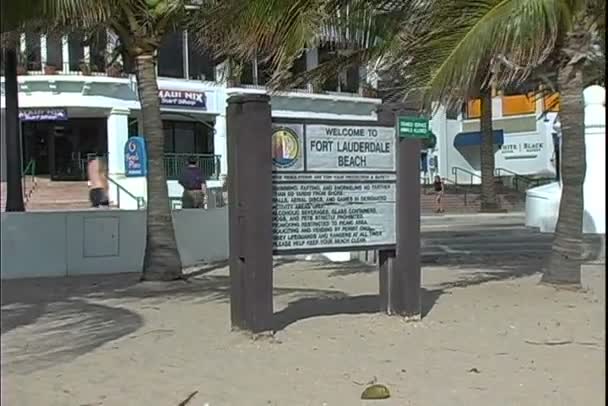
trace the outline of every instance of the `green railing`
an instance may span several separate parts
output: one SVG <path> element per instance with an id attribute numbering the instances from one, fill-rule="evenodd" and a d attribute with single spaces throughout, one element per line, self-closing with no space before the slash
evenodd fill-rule
<path id="1" fill-rule="evenodd" d="M 495 168 L 495 176 L 502 179 L 505 178 L 509 178 L 511 185 L 516 191 L 520 192 L 524 192 L 530 188 L 540 186 L 551 182 L 554 178 L 535 178 L 523 175 L 518 174 L 511 170 L 503 168 Z"/>
<path id="2" fill-rule="evenodd" d="M 37 185 L 36 170 L 36 161 L 33 159 L 28 162 L 28 163 L 22 172 L 22 186 L 24 202 L 26 204 L 30 199 Z"/>
<path id="3" fill-rule="evenodd" d="M 164 159 L 166 179 L 171 180 L 177 180 L 179 177 L 182 171 L 188 164 L 188 160 L 194 157 L 197 161 L 197 165 L 202 171 L 206 180 L 218 180 L 221 171 L 219 155 L 203 154 L 173 153 L 165 153 Z"/>
<path id="4" fill-rule="evenodd" d="M 183 169 L 187 165 L 190 158 L 195 158 L 204 175 L 206 180 L 218 180 L 221 172 L 221 161 L 219 155 L 205 154 L 173 153 L 164 153 L 164 159 L 165 173 L 167 180 L 177 180 Z M 90 159 L 98 155 L 94 153 L 88 153 L 78 159 L 78 166 L 83 180 L 87 180 L 87 165 Z M 105 153 L 102 157 L 107 160 L 109 154 Z"/>

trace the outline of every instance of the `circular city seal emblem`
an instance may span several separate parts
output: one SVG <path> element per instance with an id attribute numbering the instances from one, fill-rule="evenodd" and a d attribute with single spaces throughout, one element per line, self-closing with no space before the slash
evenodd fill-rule
<path id="1" fill-rule="evenodd" d="M 298 160 L 300 153 L 300 149 L 298 136 L 292 129 L 284 127 L 275 128 L 272 135 L 272 158 L 274 166 L 281 168 L 287 168 L 293 166 Z"/>

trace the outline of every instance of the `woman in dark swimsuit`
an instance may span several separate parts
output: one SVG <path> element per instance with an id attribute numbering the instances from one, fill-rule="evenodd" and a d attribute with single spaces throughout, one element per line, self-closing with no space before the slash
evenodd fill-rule
<path id="1" fill-rule="evenodd" d="M 435 211 L 437 213 L 443 213 L 444 211 L 443 207 L 442 206 L 442 199 L 444 192 L 444 184 L 440 176 L 435 176 L 435 179 L 433 183 L 434 188 L 436 196 L 436 201 L 437 207 Z"/>

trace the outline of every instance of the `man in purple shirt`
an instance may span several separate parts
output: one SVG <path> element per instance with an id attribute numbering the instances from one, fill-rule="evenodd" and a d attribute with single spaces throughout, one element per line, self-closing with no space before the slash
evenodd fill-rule
<path id="1" fill-rule="evenodd" d="M 197 165 L 197 159 L 193 157 L 188 159 L 188 165 L 183 170 L 179 179 L 179 183 L 184 189 L 182 196 L 182 209 L 197 208 L 204 208 L 204 204 L 206 188 L 205 180 L 201 169 Z"/>

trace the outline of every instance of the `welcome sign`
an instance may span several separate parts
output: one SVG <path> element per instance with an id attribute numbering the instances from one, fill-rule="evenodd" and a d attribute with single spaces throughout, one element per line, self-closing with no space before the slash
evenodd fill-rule
<path id="1" fill-rule="evenodd" d="M 272 136 L 273 192 L 273 236 L 274 252 L 280 254 L 308 251 L 315 252 L 342 250 L 352 247 L 370 249 L 395 245 L 396 239 L 395 217 L 396 179 L 395 131 L 392 127 L 285 124 L 275 123 Z"/>
<path id="2" fill-rule="evenodd" d="M 167 89 L 159 89 L 159 97 L 161 106 L 182 107 L 192 108 L 206 110 L 206 96 L 204 92 L 196 91 L 175 90 Z"/>

